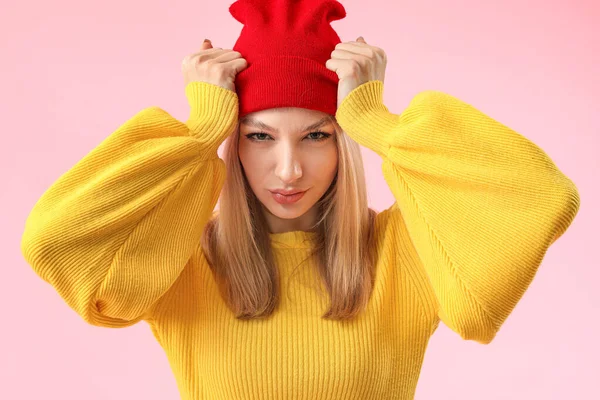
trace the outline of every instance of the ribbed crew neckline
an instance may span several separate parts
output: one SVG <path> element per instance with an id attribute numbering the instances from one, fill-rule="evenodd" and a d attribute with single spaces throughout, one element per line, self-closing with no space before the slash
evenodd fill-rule
<path id="1" fill-rule="evenodd" d="M 299 230 L 294 230 L 296 231 L 291 231 L 279 233 L 270 233 L 271 245 L 275 248 L 309 248 L 313 247 L 312 240 L 316 237 L 316 232 L 303 231 Z"/>

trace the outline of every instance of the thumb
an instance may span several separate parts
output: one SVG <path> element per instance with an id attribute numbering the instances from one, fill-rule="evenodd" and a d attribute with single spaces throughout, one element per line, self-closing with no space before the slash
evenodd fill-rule
<path id="1" fill-rule="evenodd" d="M 213 48 L 212 45 L 211 41 L 208 39 L 204 39 L 203 44 L 202 42 L 201 49 L 203 50 Z"/>
<path id="2" fill-rule="evenodd" d="M 366 42 L 362 36 L 359 36 L 357 39 L 357 41 L 364 43 L 366 43 Z"/>

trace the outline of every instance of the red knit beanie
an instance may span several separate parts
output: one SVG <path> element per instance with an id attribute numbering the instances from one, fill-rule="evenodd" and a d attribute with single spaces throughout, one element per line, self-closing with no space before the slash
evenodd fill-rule
<path id="1" fill-rule="evenodd" d="M 233 50 L 240 52 L 242 57 L 248 62 L 248 66 L 236 76 L 235 85 L 240 104 L 239 119 L 249 113 L 269 108 L 286 107 L 297 107 L 315 110 L 335 115 L 337 107 L 337 91 L 339 78 L 336 73 L 327 69 L 325 65 L 335 47 L 341 41 L 329 22 L 346 17 L 344 6 L 336 0 L 239 0 L 229 6 L 229 10 L 233 17 L 244 25 Z"/>

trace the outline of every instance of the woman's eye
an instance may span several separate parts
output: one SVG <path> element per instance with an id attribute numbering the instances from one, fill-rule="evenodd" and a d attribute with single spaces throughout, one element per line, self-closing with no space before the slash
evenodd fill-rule
<path id="1" fill-rule="evenodd" d="M 265 133 L 256 133 L 254 134 L 250 134 L 245 136 L 249 138 L 254 137 L 256 137 L 258 141 L 263 141 L 264 138 L 265 140 L 264 136 L 269 136 Z M 262 138 L 258 138 L 259 135 Z"/>
<path id="2" fill-rule="evenodd" d="M 248 134 L 244 136 L 247 138 L 253 141 L 265 141 L 263 137 L 264 136 L 269 136 L 265 133 L 251 133 L 253 134 Z M 261 138 L 259 139 L 256 137 L 260 136 Z"/>
<path id="3" fill-rule="evenodd" d="M 304 138 L 317 142 L 325 140 L 332 135 L 327 133 L 318 131 L 319 132 L 311 132 Z M 266 141 L 270 137 L 267 133 L 261 132 L 256 133 L 245 135 L 249 140 L 260 142 Z M 313 135 L 319 135 L 317 136 L 311 136 Z"/>
<path id="4" fill-rule="evenodd" d="M 313 132 L 308 135 L 308 136 L 313 135 L 322 135 L 319 137 L 313 137 L 313 140 L 320 141 L 327 139 L 331 135 L 327 133 L 323 132 Z"/>

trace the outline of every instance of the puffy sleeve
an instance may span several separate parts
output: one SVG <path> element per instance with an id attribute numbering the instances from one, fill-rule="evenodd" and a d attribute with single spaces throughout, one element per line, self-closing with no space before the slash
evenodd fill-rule
<path id="1" fill-rule="evenodd" d="M 125 122 L 49 187 L 35 204 L 26 221 L 21 243 L 22 255 L 38 276 L 50 284 L 68 305 L 87 322 L 97 326 L 119 328 L 133 325 L 139 321 L 152 318 L 152 309 L 179 276 L 199 242 L 203 228 L 211 216 L 225 178 L 225 164 L 218 156 L 217 150 L 220 144 L 235 128 L 237 122 L 238 100 L 234 92 L 204 82 L 192 82 L 186 86 L 186 95 L 191 107 L 189 120 L 184 124 L 159 107 L 146 108 Z"/>
<path id="2" fill-rule="evenodd" d="M 433 301 L 440 319 L 464 339 L 486 344 L 491 342 L 530 284 L 550 245 L 563 235 L 576 216 L 580 205 L 579 193 L 573 182 L 561 172 L 547 154 L 530 140 L 459 99 L 439 91 L 425 91 L 416 95 L 401 115 L 392 114 L 383 104 L 383 82 L 371 81 L 358 87 L 346 97 L 336 113 L 337 122 L 353 140 L 379 154 L 383 158 L 382 173 L 396 201 L 388 210 L 407 233 L 432 290 Z"/>

